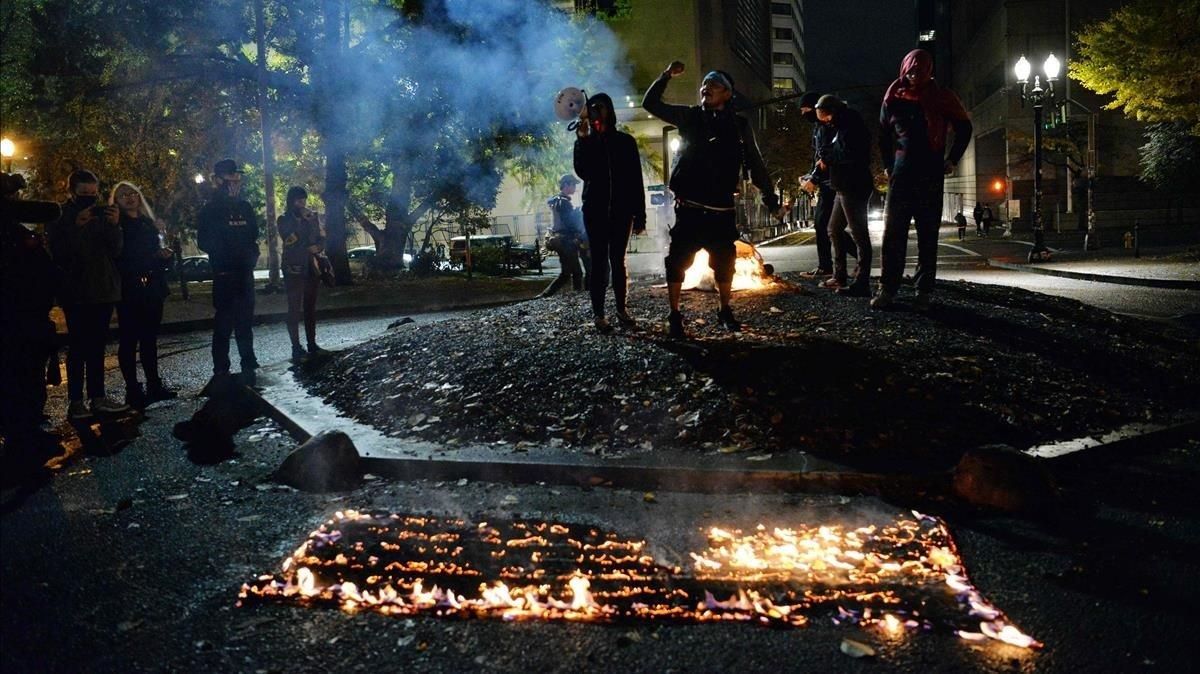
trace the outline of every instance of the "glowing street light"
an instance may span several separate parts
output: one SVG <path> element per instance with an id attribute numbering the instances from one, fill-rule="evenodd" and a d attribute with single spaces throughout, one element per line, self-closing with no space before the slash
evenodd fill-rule
<path id="1" fill-rule="evenodd" d="M 15 143 L 10 139 L 7 137 L 0 139 L 0 155 L 3 159 L 5 166 L 4 170 L 11 173 L 12 167 L 12 161 L 15 154 Z"/>
<path id="2" fill-rule="evenodd" d="M 1034 190 L 1032 206 L 1032 214 L 1034 237 L 1034 245 L 1029 254 L 1029 262 L 1044 261 L 1051 259 L 1051 252 L 1045 247 L 1043 222 L 1041 212 L 1042 184 L 1041 168 L 1042 164 L 1042 116 L 1043 106 L 1048 102 L 1053 105 L 1054 95 L 1054 84 L 1061 71 L 1061 62 L 1051 53 L 1043 62 L 1043 71 L 1046 77 L 1047 88 L 1043 90 L 1040 76 L 1035 76 L 1032 89 L 1027 88 L 1032 66 L 1023 54 L 1016 63 L 1013 70 L 1018 83 L 1021 84 L 1021 100 L 1023 108 L 1026 101 L 1030 102 L 1034 109 Z"/>
<path id="3" fill-rule="evenodd" d="M 195 175 L 193 179 L 196 185 L 200 185 L 205 182 L 205 178 L 203 174 L 198 172 Z"/>

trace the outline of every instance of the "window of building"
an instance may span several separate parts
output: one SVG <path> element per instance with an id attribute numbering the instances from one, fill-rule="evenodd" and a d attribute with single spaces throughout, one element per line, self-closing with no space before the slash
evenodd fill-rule
<path id="1" fill-rule="evenodd" d="M 790 78 L 773 78 L 773 89 L 778 92 L 790 92 L 796 90 L 796 84 L 794 80 Z"/>
<path id="2" fill-rule="evenodd" d="M 795 61 L 794 55 L 789 52 L 773 52 L 773 63 L 777 65 L 794 65 Z"/>
<path id="3" fill-rule="evenodd" d="M 771 63 L 769 59 L 771 31 L 770 16 L 761 0 L 730 0 L 733 4 L 732 22 L 727 23 L 726 27 L 733 52 L 763 81 L 767 81 L 771 75 Z"/>
<path id="4" fill-rule="evenodd" d="M 789 40 L 789 41 L 793 39 L 793 31 L 788 28 L 774 28 L 774 38 L 777 40 Z"/>
<path id="5" fill-rule="evenodd" d="M 790 3 L 780 2 L 771 2 L 771 10 L 772 14 L 781 15 L 792 15 L 792 8 Z"/>

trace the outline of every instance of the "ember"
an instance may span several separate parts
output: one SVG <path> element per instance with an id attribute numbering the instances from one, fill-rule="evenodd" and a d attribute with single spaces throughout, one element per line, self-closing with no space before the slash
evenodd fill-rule
<path id="1" fill-rule="evenodd" d="M 591 527 L 528 520 L 470 523 L 462 519 L 346 511 L 321 526 L 282 564 L 281 573 L 261 576 L 241 589 L 239 604 L 270 600 L 339 607 L 346 611 L 371 610 L 387 615 L 429 614 L 446 617 L 489 617 L 510 620 L 572 620 L 608 622 L 638 618 L 690 621 L 753 621 L 764 625 L 803 626 L 822 613 L 838 624 L 860 625 L 894 639 L 909 631 L 948 630 L 970 641 L 994 640 L 1030 649 L 1042 645 L 1018 630 L 970 584 L 947 528 L 940 520 L 914 512 L 882 525 L 765 527 L 750 532 L 711 526 L 705 550 L 691 553 L 691 570 L 661 564 L 645 551 L 648 543 Z"/>

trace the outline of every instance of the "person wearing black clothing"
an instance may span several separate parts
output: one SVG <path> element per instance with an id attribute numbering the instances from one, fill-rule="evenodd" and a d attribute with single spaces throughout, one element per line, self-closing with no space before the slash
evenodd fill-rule
<path id="1" fill-rule="evenodd" d="M 286 199 L 287 211 L 277 218 L 277 228 L 283 244 L 283 271 L 288 303 L 287 328 L 292 347 L 292 360 L 300 361 L 310 354 L 320 355 L 326 352 L 317 345 L 315 311 L 319 285 L 319 273 L 316 257 L 324 252 L 325 238 L 316 213 L 307 209 L 307 192 L 303 187 L 295 186 L 289 189 Z M 299 322 L 303 315 L 308 350 L 301 346 L 299 336 Z"/>
<path id="2" fill-rule="evenodd" d="M 574 170 L 584 181 L 582 213 L 591 251 L 591 268 L 589 289 L 596 328 L 603 333 L 611 332 L 612 328 L 605 316 L 605 293 L 609 275 L 611 271 L 617 319 L 624 327 L 633 327 L 636 323 L 628 313 L 626 303 L 628 278 L 625 253 L 631 233 L 643 233 L 646 227 L 645 199 L 640 157 L 633 137 L 616 129 L 616 117 L 611 99 L 607 94 L 599 93 L 590 98 L 581 114 L 574 151 Z"/>
<path id="3" fill-rule="evenodd" d="M 740 330 L 741 324 L 734 318 L 730 305 L 736 254 L 735 242 L 738 238 L 734 199 L 744 168 L 749 171 L 753 183 L 761 191 L 764 202 L 775 217 L 780 217 L 780 206 L 748 121 L 733 111 L 734 82 L 726 72 L 712 71 L 703 78 L 699 92 L 700 106 L 668 105 L 662 98 L 669 81 L 684 71 L 684 63 L 674 60 L 647 90 L 643 100 L 644 110 L 678 128 L 682 142 L 672 170 L 669 186 L 676 197 L 676 223 L 670 233 L 670 243 L 665 262 L 670 308 L 668 319 L 670 335 L 675 338 L 685 337 L 680 304 L 681 290 L 685 273 L 700 250 L 708 251 L 720 298 L 719 323 L 732 332 Z"/>
<path id="4" fill-rule="evenodd" d="M 560 274 L 539 296 L 550 297 L 570 281 L 574 290 L 581 290 L 583 286 L 583 271 L 580 265 L 580 251 L 586 244 L 586 234 L 580 218 L 580 213 L 573 205 L 571 199 L 580 181 L 574 175 L 566 174 L 559 179 L 560 193 L 549 199 L 547 204 L 551 211 L 553 220 L 550 235 L 547 240 L 547 249 L 557 253 L 560 260 Z"/>
<path id="5" fill-rule="evenodd" d="M 816 105 L 816 114 L 820 123 L 833 129 L 833 138 L 819 163 L 822 168 L 828 171 L 830 183 L 836 191 L 829 223 L 829 234 L 832 246 L 833 276 L 823 285 L 851 297 L 870 297 L 870 270 L 873 252 L 867 223 L 868 203 L 874 183 L 870 170 L 870 134 L 860 114 L 833 95 L 824 95 Z M 852 280 L 847 276 L 847 250 L 843 243 L 848 228 L 857 252 L 857 264 Z"/>
<path id="6" fill-rule="evenodd" d="M 813 165 L 801 187 L 817 199 L 813 214 L 815 239 L 819 266 L 805 275 L 814 278 L 830 276 L 833 272 L 832 245 L 828 229 L 829 220 L 832 213 L 836 191 L 830 183 L 828 170 L 823 167 L 822 160 L 829 151 L 829 147 L 835 133 L 832 127 L 817 121 L 816 106 L 822 96 L 815 92 L 807 92 L 800 100 L 799 107 L 803 118 L 812 123 Z M 843 232 L 842 239 L 843 248 L 852 256 L 857 257 L 857 252 L 853 241 L 848 233 Z"/>
<path id="7" fill-rule="evenodd" d="M 917 290 L 916 309 L 928 308 L 936 279 L 937 247 L 941 218 L 945 175 L 953 172 L 971 140 L 972 126 L 967 112 L 956 94 L 933 80 L 933 60 L 929 52 L 917 48 L 906 55 L 901 65 L 899 78 L 890 85 L 881 107 L 880 118 L 883 131 L 880 136 L 882 159 L 889 178 L 888 198 L 886 206 L 880 290 L 870 305 L 878 310 L 892 305 L 902 279 L 906 259 L 909 222 L 916 220 L 918 259 L 914 280 Z M 947 148 L 947 131 L 953 131 L 954 143 Z"/>
<path id="8" fill-rule="evenodd" d="M 977 202 L 973 210 L 973 219 L 976 226 L 977 236 L 982 236 L 983 234 L 982 220 L 983 216 L 983 207 L 981 203 Z"/>
<path id="9" fill-rule="evenodd" d="M 994 216 L 990 205 L 984 207 L 982 222 L 983 224 L 983 236 L 986 237 L 990 234 L 990 230 L 994 221 Z"/>
<path id="10" fill-rule="evenodd" d="M 960 241 L 964 240 L 966 231 L 967 223 L 965 216 L 960 208 L 954 218 L 958 231 L 958 237 Z"/>
<path id="11" fill-rule="evenodd" d="M 59 290 L 59 302 L 63 309 L 68 331 L 67 373 L 68 377 L 68 416 L 74 420 L 84 419 L 95 413 L 103 414 L 125 412 L 129 407 L 106 397 L 104 374 L 105 344 L 115 303 L 121 299 L 121 277 L 115 260 L 122 254 L 123 240 L 117 207 L 98 203 L 99 180 L 91 171 L 76 170 L 69 176 L 68 185 L 72 198 L 63 204 L 61 218 L 46 228 L 53 260 L 64 273 Z M 84 404 L 85 379 L 89 406 Z"/>
<path id="12" fill-rule="evenodd" d="M 126 385 L 126 403 L 139 410 L 154 402 L 176 398 L 177 393 L 164 384 L 158 369 L 157 338 L 162 319 L 164 303 L 168 293 L 167 274 L 171 267 L 173 252 L 166 247 L 155 222 L 153 211 L 138 188 L 129 182 L 119 182 L 113 190 L 109 201 L 120 209 L 119 223 L 123 233 L 123 252 L 117 262 L 121 277 L 122 296 L 117 308 L 119 331 L 118 361 Z M 144 390 L 137 377 L 136 363 L 139 353 L 146 384 Z"/>
<path id="13" fill-rule="evenodd" d="M 232 159 L 224 159 L 214 165 L 214 194 L 198 214 L 197 241 L 200 249 L 208 253 L 213 274 L 213 304 L 215 309 L 212 354 L 215 377 L 227 377 L 230 371 L 229 346 L 231 333 L 235 334 L 241 365 L 242 381 L 250 386 L 256 383 L 255 374 L 258 364 L 254 353 L 252 327 L 254 304 L 253 272 L 259 256 L 257 216 L 247 201 L 238 198 L 241 189 L 242 171 Z"/>

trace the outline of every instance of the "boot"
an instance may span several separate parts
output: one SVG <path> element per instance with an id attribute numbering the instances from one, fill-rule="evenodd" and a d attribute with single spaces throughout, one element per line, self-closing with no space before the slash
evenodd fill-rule
<path id="1" fill-rule="evenodd" d="M 152 404 L 155 402 L 174 399 L 178 397 L 178 392 L 170 388 L 160 379 L 155 380 L 147 383 L 146 390 L 146 394 L 147 404 Z"/>
<path id="2" fill-rule="evenodd" d="M 742 325 L 733 315 L 731 308 L 727 307 L 718 311 L 718 322 L 724 327 L 731 332 L 737 332 L 741 330 Z"/>
<path id="3" fill-rule="evenodd" d="M 138 411 L 143 411 L 149 403 L 148 397 L 140 383 L 136 382 L 126 383 L 125 404 L 131 408 Z"/>
<path id="4" fill-rule="evenodd" d="M 681 312 L 672 310 L 668 316 L 669 332 L 669 337 L 676 339 L 682 339 L 686 338 L 683 321 L 683 316 Z"/>

